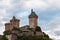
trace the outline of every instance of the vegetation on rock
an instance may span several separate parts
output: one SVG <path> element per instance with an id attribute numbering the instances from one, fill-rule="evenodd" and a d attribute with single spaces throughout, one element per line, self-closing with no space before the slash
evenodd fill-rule
<path id="1" fill-rule="evenodd" d="M 31 36 L 24 36 L 26 35 L 20 36 L 18 35 L 13 33 L 13 34 L 17 36 L 17 39 L 15 40 L 51 40 L 51 38 L 49 38 L 49 36 L 43 32 L 43 35 L 38 36 L 34 35 L 35 36 L 29 35 Z M 6 30 L 8 31 L 4 31 L 4 35 L 2 36 L 1 40 L 8 40 L 6 37 L 6 35 L 8 35 L 12 34 L 11 31 L 11 30 Z M 33 30 L 29 28 L 29 30 L 33 31 L 34 33 L 37 31 L 41 31 L 41 28 L 38 26 L 37 26 L 35 31 L 34 32 Z M 18 28 L 14 27 L 12 30 L 16 30 L 21 32 L 20 28 Z"/>

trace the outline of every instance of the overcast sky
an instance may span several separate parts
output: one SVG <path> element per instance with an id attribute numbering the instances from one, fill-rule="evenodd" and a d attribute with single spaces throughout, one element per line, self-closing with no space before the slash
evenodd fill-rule
<path id="1" fill-rule="evenodd" d="M 28 17 L 31 12 L 31 8 L 32 9 L 35 11 L 39 18 L 38 20 L 38 24 L 41 28 L 43 32 L 44 32 L 50 36 L 50 38 L 58 40 L 59 38 L 60 40 L 60 0 L 0 0 L 0 34 L 3 34 L 4 29 L 4 25 L 7 21 L 8 23 L 10 19 L 14 16 L 16 16 L 19 20 L 20 18 L 21 23 L 20 21 L 20 26 L 28 25 L 28 21 L 29 23 L 28 18 Z"/>

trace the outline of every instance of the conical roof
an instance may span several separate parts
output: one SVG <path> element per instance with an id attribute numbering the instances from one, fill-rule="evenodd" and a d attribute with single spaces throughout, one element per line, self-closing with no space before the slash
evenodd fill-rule
<path id="1" fill-rule="evenodd" d="M 32 8 L 31 11 L 31 15 L 30 13 L 29 18 L 38 18 L 38 17 L 34 11 L 33 10 Z"/>

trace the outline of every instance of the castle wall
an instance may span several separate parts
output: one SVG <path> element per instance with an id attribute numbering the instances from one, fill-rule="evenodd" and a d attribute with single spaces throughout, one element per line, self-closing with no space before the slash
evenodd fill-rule
<path id="1" fill-rule="evenodd" d="M 11 40 L 17 40 L 17 36 L 12 34 L 12 36 Z"/>
<path id="2" fill-rule="evenodd" d="M 43 35 L 43 33 L 39 31 L 40 32 L 36 32 L 37 37 L 38 36 Z"/>
<path id="3" fill-rule="evenodd" d="M 11 40 L 12 36 L 13 35 L 6 35 L 7 39 L 10 40 Z"/>

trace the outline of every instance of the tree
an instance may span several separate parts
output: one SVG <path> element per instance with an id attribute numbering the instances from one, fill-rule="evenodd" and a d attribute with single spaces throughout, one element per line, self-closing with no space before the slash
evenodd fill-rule
<path id="1" fill-rule="evenodd" d="M 37 25 L 35 31 L 41 31 L 41 28 L 38 26 Z"/>
<path id="2" fill-rule="evenodd" d="M 4 34 L 1 39 L 4 40 L 8 40 Z"/>
<path id="3" fill-rule="evenodd" d="M 5 34 L 3 35 L 8 35 L 12 32 L 9 30 L 7 30 L 3 32 Z"/>

